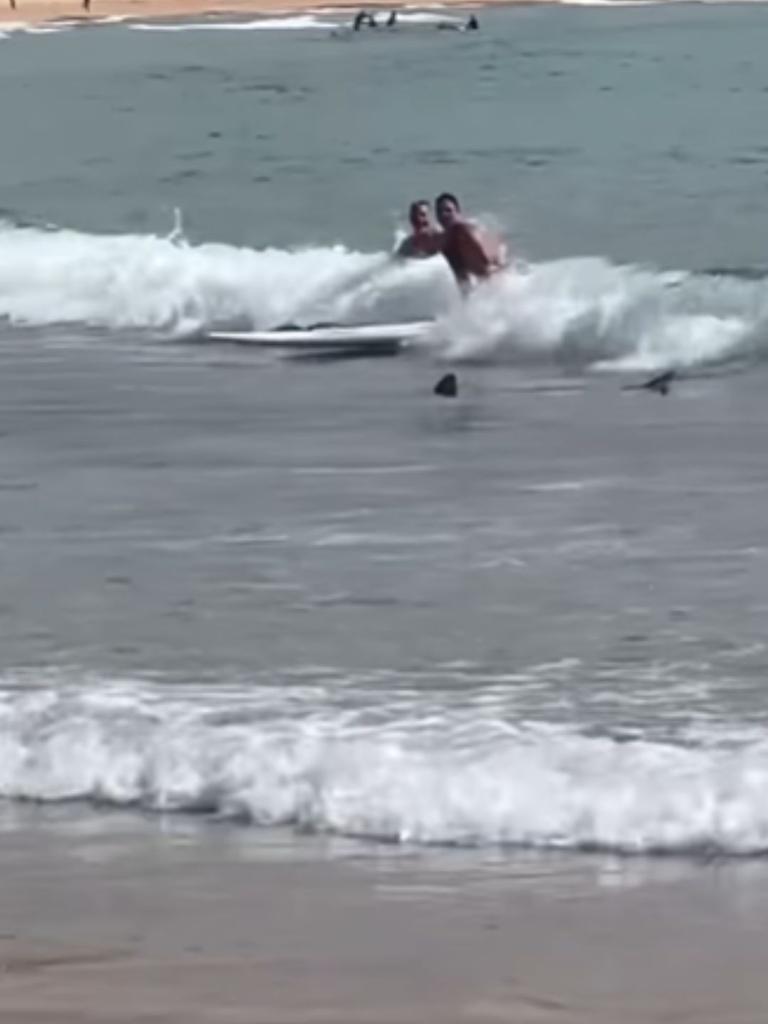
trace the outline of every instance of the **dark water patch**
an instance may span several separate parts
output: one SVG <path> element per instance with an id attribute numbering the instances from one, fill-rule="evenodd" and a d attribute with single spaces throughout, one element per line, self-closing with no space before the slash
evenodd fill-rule
<path id="1" fill-rule="evenodd" d="M 233 92 L 257 92 L 281 96 L 288 95 L 292 91 L 289 85 L 279 83 L 243 82 L 239 83 L 235 83 L 226 91 Z"/>
<path id="2" fill-rule="evenodd" d="M 313 94 L 313 90 L 304 86 L 281 82 L 261 81 L 230 81 L 225 90 L 229 94 L 250 93 L 255 93 L 268 98 L 280 98 L 293 101 L 301 101 Z"/>
<path id="3" fill-rule="evenodd" d="M 729 277 L 747 281 L 757 281 L 768 279 L 768 267 L 744 267 L 715 266 L 698 271 L 699 274 L 708 276 Z"/>
<path id="4" fill-rule="evenodd" d="M 39 485 L 38 481 L 20 479 L 22 480 L 0 480 L 0 492 L 14 492 L 33 491 L 38 489 Z"/>
<path id="5" fill-rule="evenodd" d="M 664 158 L 676 163 L 685 164 L 692 162 L 693 158 L 692 154 L 679 146 L 674 145 L 661 154 Z"/>
<path id="6" fill-rule="evenodd" d="M 457 165 L 461 163 L 461 159 L 453 153 L 445 150 L 435 149 L 417 151 L 414 153 L 415 163 L 431 165 Z"/>
<path id="7" fill-rule="evenodd" d="M 498 146 L 476 147 L 466 150 L 467 155 L 478 158 L 489 157 L 499 157 L 524 158 L 532 156 L 560 159 L 577 155 L 579 151 L 578 147 L 557 145 L 547 146 L 529 146 L 513 145 L 511 146 Z"/>
<path id="8" fill-rule="evenodd" d="M 742 154 L 740 155 L 736 155 L 730 158 L 727 163 L 738 166 L 748 166 L 765 164 L 768 160 L 768 156 L 760 156 L 748 154 Z"/>
<path id="9" fill-rule="evenodd" d="M 202 176 L 202 172 L 194 168 L 189 168 L 162 177 L 158 180 L 163 184 L 171 184 L 193 179 Z"/>
<path id="10" fill-rule="evenodd" d="M 213 150 L 202 150 L 179 154 L 176 159 L 181 161 L 205 159 L 214 155 Z"/>

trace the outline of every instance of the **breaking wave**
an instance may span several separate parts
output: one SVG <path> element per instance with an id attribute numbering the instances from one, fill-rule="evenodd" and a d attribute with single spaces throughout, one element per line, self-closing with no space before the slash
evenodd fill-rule
<path id="1" fill-rule="evenodd" d="M 672 366 L 687 368 L 726 361 L 761 359 L 768 346 L 768 278 L 758 271 L 699 273 L 617 265 L 601 257 L 572 258 L 518 267 L 477 289 L 468 302 L 462 302 L 441 259 L 407 264 L 393 260 L 388 253 L 357 252 L 341 246 L 255 249 L 215 243 L 189 245 L 179 229 L 167 238 L 153 235 L 99 235 L 7 223 L 0 227 L 0 320 L 17 327 L 72 324 L 110 331 L 129 329 L 175 335 L 223 326 L 265 330 L 286 323 L 364 323 L 435 319 L 435 327 L 427 343 L 436 356 L 457 361 L 558 363 L 577 368 L 657 369 Z"/>
<path id="2" fill-rule="evenodd" d="M 708 728 L 666 739 L 587 734 L 566 726 L 519 720 L 498 688 L 454 696 L 406 690 L 375 698 L 341 684 L 307 680 L 281 686 L 170 687 L 139 681 L 88 680 L 86 684 L 27 686 L 6 677 L 0 696 L 0 797 L 51 802 L 75 800 L 163 812 L 206 813 L 259 826 L 286 826 L 389 842 L 478 846 L 505 844 L 542 849 L 601 849 L 629 853 L 717 852 L 739 856 L 768 852 L 768 809 L 764 797 L 768 776 L 768 740 L 758 732 Z"/>

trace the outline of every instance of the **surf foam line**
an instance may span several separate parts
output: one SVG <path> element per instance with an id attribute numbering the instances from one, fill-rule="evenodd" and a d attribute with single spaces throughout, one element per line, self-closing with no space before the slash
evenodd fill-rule
<path id="1" fill-rule="evenodd" d="M 616 265 L 600 257 L 559 260 L 513 269 L 478 288 L 464 303 L 442 259 L 406 263 L 392 260 L 386 252 L 365 253 L 338 246 L 295 249 L 251 248 L 212 243 L 190 245 L 178 229 L 170 235 L 102 235 L 5 223 L 0 225 L 0 318 L 18 326 L 76 324 L 108 331 L 131 329 L 175 335 L 218 328 L 264 331 L 286 323 L 307 324 L 322 322 L 350 324 L 436 319 L 429 348 L 434 355 L 452 361 L 557 363 L 579 368 L 656 370 L 672 366 L 686 368 L 735 359 L 762 359 L 768 351 L 768 279 L 734 275 L 659 271 L 649 268 Z"/>
<path id="2" fill-rule="evenodd" d="M 213 19 L 201 22 L 182 20 L 173 23 L 159 22 L 144 22 L 128 23 L 127 28 L 133 31 L 178 33 L 179 32 L 212 32 L 287 31 L 307 31 L 328 30 L 340 27 L 340 22 L 324 20 L 311 13 L 284 17 L 263 17 L 251 20 L 226 21 Z"/>
<path id="3" fill-rule="evenodd" d="M 280 826 L 396 843 L 481 847 L 507 845 L 541 849 L 604 850 L 632 854 L 713 852 L 742 856 L 768 853 L 768 741 L 760 733 L 701 727 L 698 736 L 680 734 L 678 741 L 588 735 L 567 727 L 516 720 L 497 689 L 461 699 L 411 690 L 390 693 L 383 707 L 379 692 L 351 692 L 348 687 L 307 680 L 292 685 L 192 688 L 92 679 L 89 685 L 50 685 L 0 690 L 0 797 L 11 800 L 75 801 L 169 813 L 205 813 L 258 826 Z"/>

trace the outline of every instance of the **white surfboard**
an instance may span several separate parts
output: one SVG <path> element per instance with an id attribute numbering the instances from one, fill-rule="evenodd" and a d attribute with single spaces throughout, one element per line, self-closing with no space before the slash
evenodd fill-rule
<path id="1" fill-rule="evenodd" d="M 208 340 L 233 343 L 288 351 L 292 350 L 307 351 L 325 349 L 341 350 L 349 348 L 359 352 L 369 347 L 373 350 L 388 346 L 395 350 L 404 347 L 410 342 L 425 336 L 434 325 L 432 321 L 412 321 L 398 324 L 376 324 L 356 326 L 330 326 L 262 331 L 210 331 L 206 336 Z"/>

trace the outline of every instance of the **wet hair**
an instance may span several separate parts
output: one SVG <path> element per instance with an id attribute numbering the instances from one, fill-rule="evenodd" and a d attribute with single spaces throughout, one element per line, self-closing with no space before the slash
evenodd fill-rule
<path id="1" fill-rule="evenodd" d="M 455 195 L 448 192 L 443 192 L 435 199 L 435 209 L 439 208 L 444 202 L 449 201 L 454 205 L 459 212 L 461 208 L 459 201 Z"/>
<path id="2" fill-rule="evenodd" d="M 425 199 L 420 199 L 411 203 L 409 209 L 409 220 L 411 224 L 415 223 L 416 216 L 420 208 L 425 207 L 429 210 L 429 202 Z"/>

